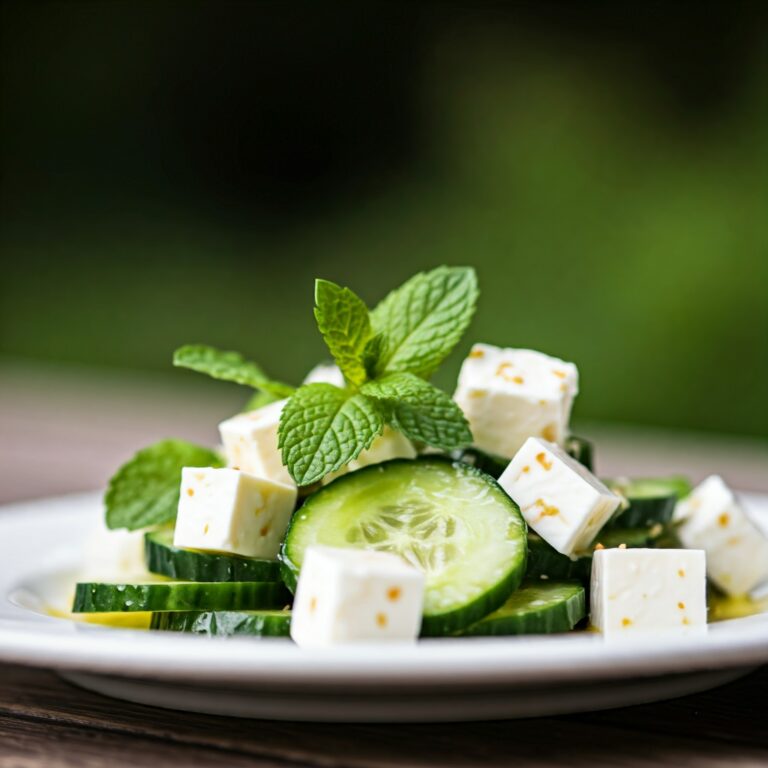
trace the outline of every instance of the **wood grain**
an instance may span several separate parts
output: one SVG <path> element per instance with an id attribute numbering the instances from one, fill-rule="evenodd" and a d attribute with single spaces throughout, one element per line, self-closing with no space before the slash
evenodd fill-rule
<path id="1" fill-rule="evenodd" d="M 439 725 L 388 725 L 285 723 L 215 717 L 161 710 L 114 700 L 74 688 L 51 672 L 0 665 L 0 766 L 141 766 L 200 765 L 313 766 L 329 768 L 369 768 L 461 766 L 590 766 L 601 767 L 690 766 L 718 767 L 768 766 L 768 732 L 766 728 L 768 667 L 718 690 L 674 701 L 607 712 L 535 720 Z"/>

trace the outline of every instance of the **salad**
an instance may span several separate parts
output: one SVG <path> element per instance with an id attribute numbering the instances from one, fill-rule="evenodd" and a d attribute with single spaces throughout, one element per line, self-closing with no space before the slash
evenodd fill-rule
<path id="1" fill-rule="evenodd" d="M 411 642 L 418 638 L 556 633 L 590 627 L 610 638 L 658 632 L 698 633 L 707 627 L 709 596 L 727 596 L 756 611 L 755 595 L 768 581 L 768 540 L 720 477 L 712 476 L 694 489 L 684 477 L 597 479 L 592 443 L 569 433 L 570 413 L 580 385 L 575 364 L 535 351 L 475 343 L 463 363 L 453 397 L 429 381 L 469 327 L 478 299 L 477 277 L 470 267 L 442 267 L 414 276 L 370 310 L 352 290 L 324 280 L 316 281 L 314 315 L 333 362 L 314 366 L 299 387 L 275 380 L 241 354 L 193 344 L 175 351 L 174 365 L 245 386 L 251 392 L 242 412 L 220 423 L 221 447 L 210 448 L 171 438 L 142 449 L 114 474 L 105 497 L 105 526 L 89 547 L 71 611 L 95 622 L 216 636 L 289 637 L 302 648 L 361 642 Z"/>

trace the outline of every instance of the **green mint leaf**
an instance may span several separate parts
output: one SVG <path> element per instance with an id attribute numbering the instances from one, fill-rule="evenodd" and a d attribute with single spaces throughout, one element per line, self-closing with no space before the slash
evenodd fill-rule
<path id="1" fill-rule="evenodd" d="M 368 378 L 374 378 L 376 374 L 376 370 L 383 351 L 386 345 L 386 338 L 383 333 L 379 333 L 370 338 L 366 344 L 363 351 L 363 364 Z"/>
<path id="2" fill-rule="evenodd" d="M 371 327 L 368 308 L 365 304 L 353 291 L 326 280 L 316 280 L 315 289 L 315 316 L 318 327 L 334 359 L 349 383 L 358 386 L 366 380 L 367 373 L 362 359 L 366 344 L 371 336 Z"/>
<path id="3" fill-rule="evenodd" d="M 111 479 L 104 500 L 106 511 L 106 524 L 110 529 L 125 528 L 132 530 L 175 521 L 178 506 L 182 467 L 186 466 L 199 467 L 222 467 L 223 463 L 219 455 L 213 451 L 181 440 L 168 439 L 154 444 L 138 452 L 133 458 L 123 465 Z"/>
<path id="4" fill-rule="evenodd" d="M 449 395 L 411 373 L 394 373 L 366 383 L 360 391 L 364 394 L 381 401 L 386 406 L 389 422 L 409 438 L 446 451 L 472 444 L 472 435 L 463 413 Z"/>
<path id="5" fill-rule="evenodd" d="M 424 273 L 419 273 L 386 297 L 370 314 L 374 332 L 387 334 L 387 344 L 377 366 L 377 373 L 409 372 L 428 379 L 460 339 L 473 317 L 479 292 L 475 270 L 468 267 L 443 267 Z"/>
<path id="6" fill-rule="evenodd" d="M 245 385 L 272 394 L 278 399 L 290 396 L 295 389 L 287 384 L 269 379 L 257 364 L 244 358 L 240 353 L 232 351 L 224 351 L 205 345 L 187 345 L 175 350 L 173 361 L 173 366 L 186 368 L 209 375 L 213 378 Z"/>
<path id="7" fill-rule="evenodd" d="M 376 402 L 360 394 L 354 394 L 329 384 L 317 383 L 303 386 L 296 391 L 282 410 L 279 429 L 279 446 L 282 452 L 283 462 L 298 485 L 303 486 L 319 481 L 326 475 L 337 470 L 358 456 L 362 450 L 369 448 L 374 439 L 383 431 L 384 422 Z"/>

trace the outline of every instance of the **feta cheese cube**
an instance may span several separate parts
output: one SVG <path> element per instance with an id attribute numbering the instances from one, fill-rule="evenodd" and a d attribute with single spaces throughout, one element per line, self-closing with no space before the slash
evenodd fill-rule
<path id="1" fill-rule="evenodd" d="M 235 469 L 186 467 L 182 469 L 181 490 L 174 539 L 175 546 L 264 558 L 276 558 L 295 505 L 297 494 L 296 486 L 285 485 Z"/>
<path id="2" fill-rule="evenodd" d="M 348 472 L 357 470 L 363 467 L 397 458 L 406 458 L 411 459 L 416 457 L 417 453 L 409 439 L 400 432 L 387 426 L 383 431 L 382 435 L 375 439 L 369 449 L 362 451 L 355 460 L 351 461 L 341 469 L 325 477 L 323 483 L 327 483 Z"/>
<path id="3" fill-rule="evenodd" d="M 301 570 L 292 613 L 291 636 L 298 645 L 306 647 L 320 647 L 343 643 L 413 641 L 419 633 L 423 606 L 424 575 L 392 553 L 314 546 L 307 548 Z"/>
<path id="4" fill-rule="evenodd" d="M 593 557 L 590 596 L 592 625 L 607 636 L 654 631 L 701 631 L 707 623 L 705 552 L 698 550 L 668 549 L 612 549 L 596 550 Z"/>
<path id="5" fill-rule="evenodd" d="M 719 476 L 713 475 L 706 479 L 687 497 L 679 502 L 675 511 L 675 520 L 679 522 L 678 535 L 684 547 L 705 550 L 707 555 L 707 570 L 709 577 L 721 590 L 731 595 L 744 595 L 768 580 L 768 538 L 755 524 L 740 505 L 734 494 Z"/>
<path id="6" fill-rule="evenodd" d="M 282 461 L 281 452 L 278 447 L 278 429 L 281 412 L 287 401 L 283 399 L 249 412 L 240 414 L 221 423 L 219 429 L 228 466 L 256 476 L 265 478 L 289 485 L 296 485 Z"/>
<path id="7" fill-rule="evenodd" d="M 531 436 L 516 454 L 499 479 L 499 484 L 518 505 L 529 526 L 559 552 L 570 555 L 587 548 L 621 502 L 621 498 L 612 492 L 591 473 L 554 444 Z"/>
<path id="8" fill-rule="evenodd" d="M 346 383 L 343 374 L 337 365 L 330 363 L 328 364 L 320 364 L 316 366 L 308 373 L 303 382 L 304 384 L 317 383 L 328 383 L 344 389 Z"/>
<path id="9" fill-rule="evenodd" d="M 513 457 L 528 437 L 536 436 L 561 445 L 567 436 L 571 407 L 578 390 L 578 373 L 575 365 L 536 351 L 521 349 L 504 349 L 484 344 L 475 344 L 462 366 L 454 399 L 468 418 L 477 448 L 504 457 Z"/>

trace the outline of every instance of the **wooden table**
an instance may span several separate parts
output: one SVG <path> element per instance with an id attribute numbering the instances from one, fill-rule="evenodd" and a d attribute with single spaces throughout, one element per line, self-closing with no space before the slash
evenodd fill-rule
<path id="1" fill-rule="evenodd" d="M 48 671 L 0 665 L 0 768 L 36 766 L 152 766 L 306 766 L 378 768 L 384 766 L 673 766 L 768 766 L 768 666 L 722 688 L 678 700 L 606 712 L 534 720 L 442 725 L 338 725 L 253 721 L 171 712 L 121 702 L 77 689 Z M 106 376 L 55 374 L 55 388 L 45 370 L 0 369 L 0 500 L 5 501 L 102 486 L 114 466 L 147 442 L 172 435 L 209 442 L 216 438 L 212 425 L 235 409 L 241 397 L 236 392 L 169 387 L 164 379 L 129 381 Z M 597 440 L 600 470 L 607 474 L 668 472 L 670 465 L 697 478 L 716 470 L 740 488 L 768 491 L 768 450 L 763 443 L 591 427 L 589 434 Z"/>
<path id="2" fill-rule="evenodd" d="M 480 766 L 487 768 L 498 766 L 670 766 L 734 767 L 768 765 L 767 695 L 768 667 L 714 691 L 669 702 L 604 712 L 535 720 L 435 725 L 339 725 L 253 721 L 173 712 L 120 702 L 74 688 L 50 672 L 0 665 L 0 766 L 106 766 L 279 766 L 368 767 L 401 766 Z"/>

